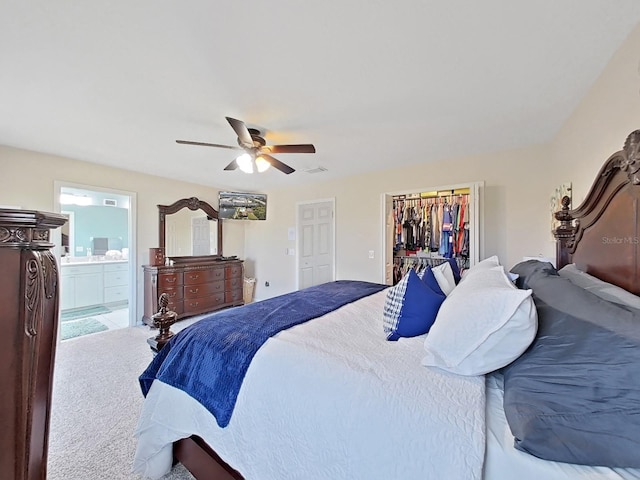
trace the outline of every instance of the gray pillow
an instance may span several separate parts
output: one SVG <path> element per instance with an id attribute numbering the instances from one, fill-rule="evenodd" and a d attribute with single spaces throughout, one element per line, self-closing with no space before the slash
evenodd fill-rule
<path id="1" fill-rule="evenodd" d="M 569 279 L 572 283 L 587 290 L 604 299 L 612 302 L 632 307 L 636 309 L 640 309 L 640 297 L 627 291 L 622 288 L 601 280 L 585 272 L 579 270 L 575 264 L 568 264 L 557 272 L 561 277 Z"/>
<path id="2" fill-rule="evenodd" d="M 516 265 L 511 271 L 520 275 L 518 282 L 533 291 L 533 298 L 538 311 L 538 334 L 527 351 L 504 369 L 504 407 L 507 420 L 515 439 L 515 447 L 543 459 L 570 463 L 614 467 L 640 467 L 640 345 L 640 311 L 609 302 L 559 276 L 551 264 L 533 261 Z"/>

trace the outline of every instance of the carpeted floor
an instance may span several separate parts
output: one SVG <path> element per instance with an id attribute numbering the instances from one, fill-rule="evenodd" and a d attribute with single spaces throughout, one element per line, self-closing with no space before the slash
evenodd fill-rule
<path id="1" fill-rule="evenodd" d="M 136 445 L 133 434 L 143 399 L 137 379 L 153 357 L 145 340 L 152 335 L 148 327 L 135 327 L 108 331 L 103 333 L 70 339 L 58 345 L 56 357 L 49 446 L 48 480 L 141 480 L 140 476 L 130 473 Z M 162 480 L 189 480 L 194 478 L 179 464 Z M 181 327 L 186 326 L 188 321 L 183 321 Z"/>

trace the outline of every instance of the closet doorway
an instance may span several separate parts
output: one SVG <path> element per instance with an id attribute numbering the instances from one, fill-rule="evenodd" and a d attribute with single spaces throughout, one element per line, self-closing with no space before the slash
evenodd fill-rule
<path id="1" fill-rule="evenodd" d="M 397 262 L 401 261 L 410 264 L 425 261 L 429 264 L 432 259 L 436 263 L 439 259 L 439 254 L 428 249 L 416 248 L 407 249 L 398 238 L 398 220 L 394 211 L 394 198 L 425 199 L 435 196 L 462 191 L 468 192 L 468 221 L 469 247 L 466 262 L 468 267 L 476 264 L 483 253 L 482 201 L 484 182 L 470 182 L 470 183 L 421 188 L 395 192 L 388 192 L 382 195 L 382 222 L 383 230 L 382 235 L 384 258 L 381 275 L 385 284 L 394 285 L 394 270 L 398 267 Z M 404 258 L 398 256 L 398 249 L 408 250 L 399 255 Z M 401 222 L 407 220 L 406 215 Z"/>
<path id="2" fill-rule="evenodd" d="M 135 298 L 136 272 L 135 225 L 136 193 L 57 181 L 54 184 L 54 209 L 68 216 L 68 229 L 56 231 L 54 235 L 55 251 L 60 267 L 60 318 L 59 341 L 109 330 L 135 325 L 136 312 Z"/>
<path id="3" fill-rule="evenodd" d="M 309 202 L 298 203 L 296 227 L 297 235 L 297 290 L 335 280 L 335 199 L 328 199 Z"/>

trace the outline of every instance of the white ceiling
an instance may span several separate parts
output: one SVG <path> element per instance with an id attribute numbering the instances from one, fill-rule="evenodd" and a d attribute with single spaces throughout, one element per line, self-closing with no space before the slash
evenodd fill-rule
<path id="1" fill-rule="evenodd" d="M 562 125 L 640 19 L 640 0 L 400 0 L 393 2 L 357 0 L 305 1 L 118 0 L 97 2 L 70 0 L 2 0 L 0 7 L 0 144 L 225 188 L 261 190 L 355 174 L 361 171 L 548 142 Z M 222 170 L 235 156 L 231 150 L 175 144 L 176 139 L 235 145 L 236 137 L 224 117 L 230 116 L 266 130 L 267 143 L 314 143 L 317 154 L 281 154 L 275 156 L 298 171 L 288 176 L 273 169 L 257 176 Z M 321 165 L 329 171 L 313 175 L 303 171 Z"/>

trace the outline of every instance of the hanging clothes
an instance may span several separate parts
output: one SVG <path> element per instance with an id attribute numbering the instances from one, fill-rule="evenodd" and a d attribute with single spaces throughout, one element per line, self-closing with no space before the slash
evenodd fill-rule
<path id="1" fill-rule="evenodd" d="M 396 237 L 397 235 L 396 242 L 397 248 L 400 248 L 403 243 L 402 239 L 402 235 L 403 229 L 402 229 L 404 210 L 404 202 L 400 201 L 396 201 L 394 210 L 395 212 L 395 223 Z"/>
<path id="2" fill-rule="evenodd" d="M 451 207 L 448 203 L 444 203 L 441 205 L 442 211 L 441 237 L 440 246 L 438 251 L 440 255 L 446 258 L 451 258 L 453 255 L 453 240 L 452 236 L 453 232 L 453 227 L 451 211 Z"/>
<path id="3" fill-rule="evenodd" d="M 431 224 L 430 205 L 426 200 L 422 205 L 423 225 L 422 224 L 423 239 L 422 244 L 424 249 L 428 249 L 430 245 L 431 237 Z"/>
<path id="4" fill-rule="evenodd" d="M 402 252 L 401 256 L 409 255 L 410 261 L 397 261 L 394 253 L 393 278 L 395 283 L 401 279 L 412 266 L 416 268 L 424 268 L 424 260 L 417 263 L 415 259 L 429 257 L 431 261 L 455 258 L 461 270 L 468 268 L 470 247 L 469 212 L 469 194 L 455 194 L 453 190 L 448 195 L 438 191 L 438 195 L 425 198 L 414 196 L 401 196 L 393 198 L 393 216 L 394 228 L 393 232 L 394 252 Z M 420 257 L 413 256 L 413 252 L 426 254 Z"/>
<path id="5" fill-rule="evenodd" d="M 438 202 L 433 202 L 431 209 L 432 227 L 431 236 L 430 251 L 436 251 L 439 249 L 440 241 L 440 234 L 441 230 L 440 221 L 441 218 L 439 213 Z"/>
<path id="6" fill-rule="evenodd" d="M 465 196 L 461 200 L 461 204 L 457 223 L 458 227 L 457 228 L 458 232 L 456 246 L 456 252 L 461 255 L 463 251 L 464 237 L 464 226 L 466 221 L 467 215 L 467 201 Z"/>

